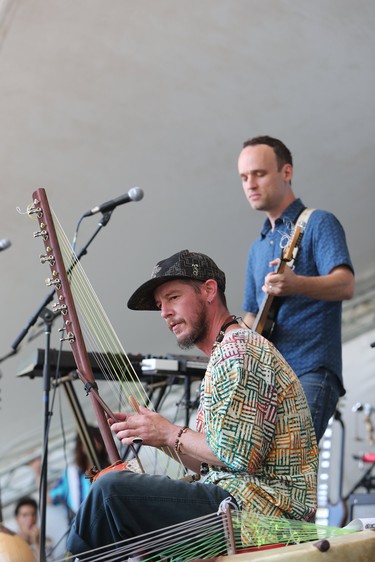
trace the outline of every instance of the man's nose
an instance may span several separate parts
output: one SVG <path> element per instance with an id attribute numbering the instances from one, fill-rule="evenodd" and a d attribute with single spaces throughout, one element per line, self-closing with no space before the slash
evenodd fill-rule
<path id="1" fill-rule="evenodd" d="M 252 190 L 255 188 L 256 188 L 256 178 L 252 177 L 253 176 L 248 176 L 246 180 L 243 181 L 243 185 L 245 192 Z"/>
<path id="2" fill-rule="evenodd" d="M 168 318 L 171 314 L 171 308 L 168 304 L 164 303 L 166 304 L 162 304 L 160 309 L 161 317 L 165 320 L 169 319 Z"/>

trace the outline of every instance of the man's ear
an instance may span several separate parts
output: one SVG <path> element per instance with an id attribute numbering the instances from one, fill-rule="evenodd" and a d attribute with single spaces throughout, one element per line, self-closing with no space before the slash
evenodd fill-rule
<path id="1" fill-rule="evenodd" d="M 214 279 L 210 279 L 206 281 L 205 281 L 203 286 L 207 302 L 211 304 L 217 294 L 218 290 L 217 283 Z"/>
<path id="2" fill-rule="evenodd" d="M 292 165 L 287 163 L 288 164 L 284 164 L 283 169 L 283 171 L 284 181 L 291 182 L 293 174 L 293 167 Z"/>

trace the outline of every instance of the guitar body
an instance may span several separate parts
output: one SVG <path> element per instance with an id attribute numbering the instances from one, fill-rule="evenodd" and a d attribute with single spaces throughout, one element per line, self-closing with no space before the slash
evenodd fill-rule
<path id="1" fill-rule="evenodd" d="M 252 327 L 253 330 L 263 335 L 266 339 L 270 340 L 274 329 L 278 312 L 281 302 L 281 297 L 274 297 L 271 295 L 267 295 L 264 300 Z"/>

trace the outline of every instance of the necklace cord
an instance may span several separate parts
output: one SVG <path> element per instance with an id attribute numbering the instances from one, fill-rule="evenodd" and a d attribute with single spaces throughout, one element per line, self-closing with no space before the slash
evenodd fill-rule
<path id="1" fill-rule="evenodd" d="M 233 316 L 230 316 L 230 320 L 222 325 L 218 334 L 215 341 L 219 343 L 223 340 L 225 333 L 226 329 L 230 326 L 236 324 L 238 324 L 238 321 L 235 315 L 231 315 Z"/>

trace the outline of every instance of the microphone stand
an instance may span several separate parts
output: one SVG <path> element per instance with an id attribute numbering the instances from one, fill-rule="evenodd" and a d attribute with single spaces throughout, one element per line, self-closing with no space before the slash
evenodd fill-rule
<path id="1" fill-rule="evenodd" d="M 43 368 L 43 391 L 44 413 L 43 453 L 43 458 L 40 483 L 39 496 L 39 508 L 41 521 L 40 534 L 40 541 L 39 548 L 40 562 L 46 562 L 46 553 L 45 549 L 46 539 L 46 516 L 47 494 L 47 485 L 48 481 L 47 477 L 48 457 L 48 442 L 49 424 L 52 414 L 49 409 L 50 375 L 50 343 L 51 329 L 54 317 L 53 312 L 46 308 L 42 311 L 41 316 L 44 322 L 46 339 L 45 346 L 45 352 Z"/>
<path id="2" fill-rule="evenodd" d="M 43 370 L 43 392 L 44 414 L 43 455 L 39 494 L 40 498 L 39 503 L 39 508 L 41 524 L 40 533 L 40 555 L 39 562 L 46 562 L 46 554 L 45 550 L 46 540 L 46 509 L 47 505 L 48 467 L 48 444 L 49 424 L 52 414 L 49 410 L 50 376 L 50 345 L 51 327 L 56 316 L 47 306 L 53 299 L 55 289 L 53 289 L 43 302 L 36 312 L 11 346 L 13 350 L 7 357 L 16 353 L 19 345 L 30 329 L 36 322 L 39 317 L 43 319 L 46 337 L 45 344 L 45 350 Z M 107 225 L 111 217 L 113 209 L 103 214 L 96 230 L 85 245 L 77 255 L 77 261 L 74 261 L 67 271 L 68 277 L 78 261 L 86 254 L 89 246 L 103 227 Z"/>
<path id="3" fill-rule="evenodd" d="M 15 354 L 20 344 L 26 336 L 30 329 L 36 322 L 41 315 L 44 309 L 53 299 L 55 293 L 55 289 L 53 289 L 39 307 L 35 313 L 30 319 L 27 325 L 21 332 L 11 345 L 13 351 L 4 357 L 4 359 L 10 356 Z M 111 217 L 113 210 L 103 213 L 101 220 L 98 224 L 98 228 L 94 233 L 89 240 L 77 255 L 77 261 L 80 261 L 81 257 L 87 254 L 87 250 L 89 246 L 94 239 L 103 227 L 107 225 Z M 74 268 L 76 262 L 71 265 L 67 271 L 68 277 Z"/>

